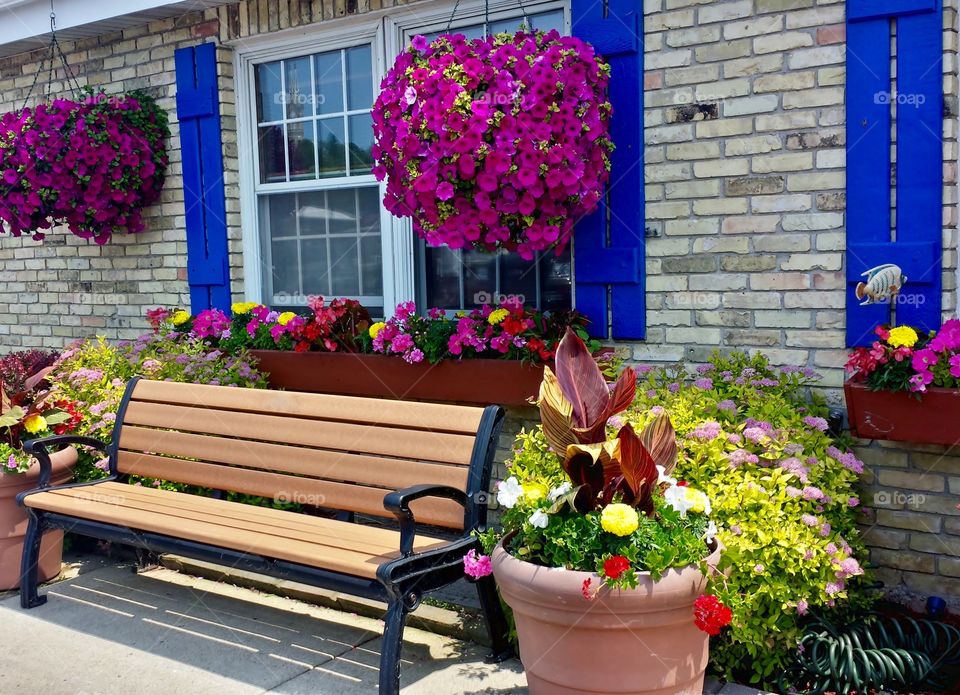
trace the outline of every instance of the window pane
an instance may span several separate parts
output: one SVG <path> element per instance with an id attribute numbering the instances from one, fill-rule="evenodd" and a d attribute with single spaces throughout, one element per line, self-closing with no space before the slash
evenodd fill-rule
<path id="1" fill-rule="evenodd" d="M 372 148 L 374 140 L 371 114 L 349 116 L 350 160 L 351 174 L 359 174 L 368 173 L 372 170 L 373 164 Z"/>
<path id="2" fill-rule="evenodd" d="M 296 238 L 297 234 L 296 203 L 296 195 L 291 193 L 275 195 L 263 198 L 264 203 L 268 208 L 269 221 L 272 239 L 287 238 Z"/>
<path id="3" fill-rule="evenodd" d="M 373 94 L 372 61 L 370 46 L 361 46 L 346 50 L 347 97 L 349 110 L 371 109 L 374 101 Z"/>
<path id="4" fill-rule="evenodd" d="M 572 299 L 572 281 L 570 255 L 570 246 L 558 257 L 552 252 L 547 253 L 540 259 L 540 309 L 545 310 L 561 310 L 570 308 Z"/>
<path id="5" fill-rule="evenodd" d="M 290 175 L 291 180 L 308 179 L 315 178 L 315 146 L 314 125 L 313 121 L 291 123 L 287 124 L 287 134 L 289 153 Z"/>
<path id="6" fill-rule="evenodd" d="M 289 299 L 300 294 L 297 241 L 294 239 L 288 240 L 274 241 L 271 248 L 272 260 L 272 294 L 271 301 L 279 303 L 284 298 Z"/>
<path id="7" fill-rule="evenodd" d="M 312 96 L 311 92 L 310 59 L 306 57 L 284 61 L 285 79 L 285 94 L 286 114 L 285 118 L 289 120 L 313 115 Z"/>
<path id="8" fill-rule="evenodd" d="M 462 255 L 464 294 L 464 304 L 466 308 L 478 307 L 486 303 L 493 303 L 497 292 L 497 256 L 492 254 L 463 250 Z"/>
<path id="9" fill-rule="evenodd" d="M 530 22 L 534 30 L 547 32 L 554 30 L 564 34 L 564 12 L 561 10 L 553 10 L 555 11 L 546 12 L 530 16 Z"/>
<path id="10" fill-rule="evenodd" d="M 342 117 L 333 118 L 317 121 L 319 156 L 319 173 L 321 177 L 345 176 L 346 172 L 344 136 L 344 126 Z"/>
<path id="11" fill-rule="evenodd" d="M 327 250 L 327 239 L 308 239 L 301 241 L 304 295 L 319 295 L 330 296 Z"/>
<path id="12" fill-rule="evenodd" d="M 458 253 L 445 247 L 436 248 L 424 247 L 424 254 L 426 266 L 425 281 L 426 304 L 430 307 L 436 307 L 453 310 L 461 308 L 460 295 L 460 262 Z"/>
<path id="13" fill-rule="evenodd" d="M 328 214 L 326 202 L 326 193 L 321 191 L 298 194 L 298 211 L 300 234 L 303 236 L 322 235 L 326 234 L 326 225 Z"/>
<path id="14" fill-rule="evenodd" d="M 317 114 L 325 114 L 338 113 L 343 111 L 343 93 L 341 55 L 340 51 L 319 54 L 315 56 L 314 72 L 317 98 Z"/>
<path id="15" fill-rule="evenodd" d="M 362 294 L 366 296 L 374 295 L 378 296 L 383 294 L 382 255 L 381 239 L 379 234 L 372 236 L 363 236 L 360 241 L 361 246 Z"/>
<path id="16" fill-rule="evenodd" d="M 525 261 L 518 254 L 512 253 L 500 254 L 500 294 L 516 298 L 525 304 L 536 305 L 537 301 L 537 260 Z"/>
<path id="17" fill-rule="evenodd" d="M 283 120 L 281 74 L 281 61 L 276 61 L 269 63 L 257 65 L 255 69 L 256 83 L 257 117 L 259 123 Z"/>
<path id="18" fill-rule="evenodd" d="M 282 125 L 259 127 L 259 154 L 261 177 L 262 183 L 282 181 L 286 180 L 284 147 L 283 142 L 284 130 Z"/>
<path id="19" fill-rule="evenodd" d="M 328 191 L 328 218 L 330 234 L 357 234 L 356 197 L 355 190 L 351 189 L 342 189 Z"/>
<path id="20" fill-rule="evenodd" d="M 358 255 L 358 240 L 354 237 L 331 237 L 330 242 L 330 269 L 332 285 L 332 294 L 336 296 L 358 296 L 360 292 Z"/>
<path id="21" fill-rule="evenodd" d="M 380 220 L 381 204 L 378 188 L 370 187 L 358 189 L 359 228 L 360 234 L 379 233 L 380 227 Z"/>

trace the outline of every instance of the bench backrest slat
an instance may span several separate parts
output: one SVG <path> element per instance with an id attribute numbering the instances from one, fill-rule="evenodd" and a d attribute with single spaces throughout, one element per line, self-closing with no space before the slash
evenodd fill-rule
<path id="1" fill-rule="evenodd" d="M 389 518 L 382 501 L 387 492 L 422 483 L 452 486 L 472 494 L 485 489 L 500 419 L 495 408 L 482 408 L 140 380 L 130 385 L 116 426 L 114 471 L 124 475 L 133 475 Z M 465 523 L 483 523 L 483 508 L 467 511 L 451 500 L 428 498 L 412 503 L 411 508 L 418 521 L 463 530 Z"/>

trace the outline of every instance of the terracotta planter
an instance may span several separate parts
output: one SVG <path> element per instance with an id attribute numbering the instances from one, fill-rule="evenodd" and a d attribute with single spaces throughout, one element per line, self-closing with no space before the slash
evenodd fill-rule
<path id="1" fill-rule="evenodd" d="M 0 590 L 19 589 L 22 548 L 28 521 L 27 512 L 16 504 L 16 496 L 20 493 L 37 487 L 39 476 L 39 464 L 35 464 L 26 474 L 0 474 Z M 48 581 L 57 577 L 61 571 L 62 557 L 63 531 L 53 530 L 45 534 L 42 541 L 39 572 L 41 581 Z M 77 450 L 71 446 L 50 455 L 53 467 L 51 485 L 67 484 L 73 476 L 73 468 L 77 461 Z"/>
<path id="2" fill-rule="evenodd" d="M 435 365 L 426 363 L 410 364 L 395 356 L 336 353 L 277 351 L 258 351 L 251 352 L 260 361 L 260 369 L 269 373 L 270 387 L 296 391 L 396 399 L 478 404 L 527 405 L 530 398 L 537 396 L 544 368 L 512 360 L 477 359 L 445 360 Z"/>
<path id="3" fill-rule="evenodd" d="M 870 391 L 865 384 L 846 382 L 844 388 L 851 433 L 858 438 L 952 445 L 960 443 L 960 389 L 930 388 L 917 399 L 917 394 L 906 392 Z"/>
<path id="4" fill-rule="evenodd" d="M 708 659 L 709 636 L 694 625 L 693 601 L 705 591 L 707 577 L 693 566 L 667 572 L 657 583 L 646 573 L 639 573 L 637 589 L 624 591 L 603 589 L 590 601 L 581 594 L 584 580 L 590 578 L 596 588 L 599 578 L 593 573 L 547 568 L 518 560 L 505 551 L 501 543 L 492 555 L 493 570 L 504 601 L 513 609 L 523 663 L 531 695 L 556 695 L 591 694 L 702 695 L 704 675 Z M 709 566 L 716 566 L 720 556 L 720 546 L 706 559 Z"/>

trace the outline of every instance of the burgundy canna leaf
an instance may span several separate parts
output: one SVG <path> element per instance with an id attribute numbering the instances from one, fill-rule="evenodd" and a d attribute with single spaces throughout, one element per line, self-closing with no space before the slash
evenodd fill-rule
<path id="1" fill-rule="evenodd" d="M 627 424 L 620 430 L 618 437 L 620 444 L 620 466 L 625 480 L 633 496 L 632 504 L 648 514 L 653 512 L 652 494 L 658 479 L 658 472 L 653 458 L 633 429 L 631 425 Z"/>
<path id="2" fill-rule="evenodd" d="M 556 351 L 556 376 L 564 396 L 572 406 L 572 419 L 574 427 L 584 429 L 592 427 L 601 418 L 608 408 L 610 397 L 608 387 L 603 375 L 583 341 L 569 327 Z"/>
<path id="3" fill-rule="evenodd" d="M 657 416 L 643 431 L 640 436 L 641 441 L 653 459 L 654 463 L 665 468 L 665 474 L 669 475 L 676 465 L 677 455 L 676 435 L 669 416 L 664 412 Z"/>

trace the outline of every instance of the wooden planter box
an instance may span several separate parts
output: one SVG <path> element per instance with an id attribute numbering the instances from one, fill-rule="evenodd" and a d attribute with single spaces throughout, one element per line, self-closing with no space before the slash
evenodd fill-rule
<path id="1" fill-rule="evenodd" d="M 294 391 L 396 399 L 512 406 L 528 405 L 528 399 L 538 396 L 544 368 L 512 360 L 476 359 L 446 360 L 434 365 L 428 363 L 410 364 L 395 356 L 334 353 L 254 350 L 252 354 L 259 360 L 261 371 L 268 372 L 271 387 Z"/>
<path id="2" fill-rule="evenodd" d="M 949 445 L 960 443 L 960 389 L 930 388 L 918 399 L 916 395 L 908 392 L 871 391 L 863 384 L 846 382 L 844 387 L 851 432 L 856 437 L 860 438 Z"/>

